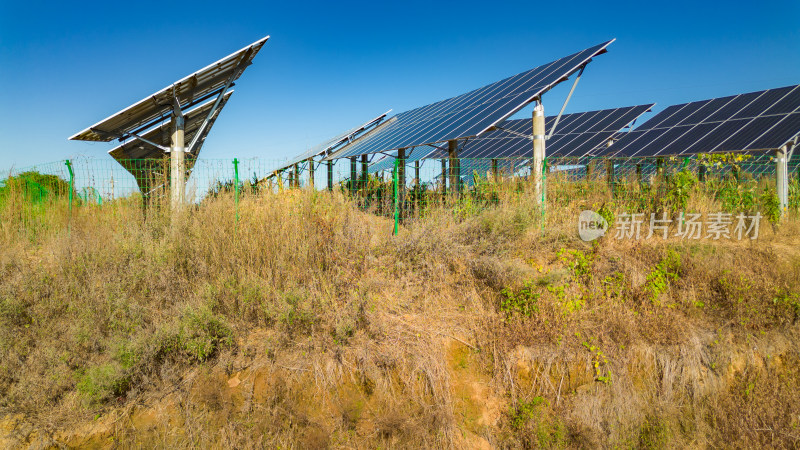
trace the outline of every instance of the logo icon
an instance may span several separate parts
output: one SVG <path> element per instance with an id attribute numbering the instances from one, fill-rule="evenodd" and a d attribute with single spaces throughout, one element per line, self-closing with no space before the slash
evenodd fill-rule
<path id="1" fill-rule="evenodd" d="M 585 210 L 580 213 L 578 228 L 580 238 L 585 241 L 592 241 L 604 235 L 608 228 L 608 222 L 601 216 L 595 212 L 590 210 Z"/>

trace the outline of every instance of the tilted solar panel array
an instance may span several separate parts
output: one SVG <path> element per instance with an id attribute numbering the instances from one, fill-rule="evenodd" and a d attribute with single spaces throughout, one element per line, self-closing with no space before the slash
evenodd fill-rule
<path id="1" fill-rule="evenodd" d="M 282 167 L 278 170 L 284 169 L 293 165 L 321 155 L 325 155 L 331 151 L 335 151 L 335 148 L 341 145 L 345 145 L 349 142 L 360 138 L 377 127 L 384 123 L 385 118 L 389 112 L 387 112 L 357 127 L 355 127 L 343 133 L 325 141 L 298 155 L 292 158 Z"/>
<path id="2" fill-rule="evenodd" d="M 621 129 L 630 124 L 640 116 L 651 109 L 654 104 L 647 104 L 611 109 L 569 114 L 563 115 L 553 135 L 546 142 L 546 156 L 590 156 L 605 148 L 606 143 L 617 135 Z M 531 119 L 520 119 L 503 122 L 499 129 L 467 142 L 459 154 L 459 158 L 510 158 L 530 156 L 532 152 L 532 144 L 530 139 L 509 133 L 507 130 L 531 136 L 532 130 Z M 545 120 L 545 129 L 548 133 L 555 121 L 556 116 L 548 116 Z"/>
<path id="3" fill-rule="evenodd" d="M 554 133 L 546 144 L 547 156 L 591 156 L 605 150 L 606 143 L 616 136 L 620 130 L 632 123 L 643 114 L 651 109 L 654 104 L 633 106 L 563 115 Z M 532 132 L 531 118 L 504 121 L 498 128 L 483 135 L 466 141 L 459 150 L 458 157 L 464 159 L 461 171 L 468 175 L 472 170 L 470 159 L 480 159 L 529 158 L 532 153 L 532 140 L 515 133 L 530 136 Z M 407 158 L 407 163 L 426 158 L 447 158 L 447 152 L 439 148 L 426 146 L 415 148 Z M 370 172 L 392 169 L 394 157 L 388 156 L 370 167 Z M 545 120 L 545 129 L 549 131 L 555 122 L 556 116 L 548 116 Z"/>
<path id="4" fill-rule="evenodd" d="M 182 108 L 200 104 L 223 89 L 229 81 L 235 81 L 251 63 L 253 59 L 269 38 L 267 36 L 215 62 L 172 84 L 107 118 L 70 137 L 69 140 L 99 141 L 106 142 L 121 138 L 127 138 L 129 133 L 139 133 L 164 120 L 168 120 L 172 109 L 173 98 L 177 98 Z"/>
<path id="5" fill-rule="evenodd" d="M 780 148 L 800 133 L 800 85 L 798 85 L 670 106 L 626 135 L 610 148 L 608 155 L 630 156 L 688 155 L 692 154 L 718 152 L 762 151 Z"/>
<path id="6" fill-rule="evenodd" d="M 430 144 L 480 135 L 512 115 L 520 109 L 577 71 L 594 57 L 605 52 L 612 40 L 464 94 L 399 114 L 393 122 L 382 127 L 374 133 L 350 145 L 328 157 L 332 159 L 375 153 Z"/>

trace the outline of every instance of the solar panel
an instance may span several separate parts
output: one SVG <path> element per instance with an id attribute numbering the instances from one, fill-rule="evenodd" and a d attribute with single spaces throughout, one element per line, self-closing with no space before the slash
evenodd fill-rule
<path id="1" fill-rule="evenodd" d="M 183 109 L 203 102 L 231 85 L 251 63 L 253 59 L 269 38 L 267 36 L 232 54 L 172 84 L 113 115 L 72 136 L 69 140 L 99 141 L 108 142 L 114 139 L 125 139 L 132 133 L 139 133 L 170 117 L 173 105 L 173 97 L 177 99 Z"/>
<path id="2" fill-rule="evenodd" d="M 284 169 L 293 165 L 314 157 L 322 155 L 326 155 L 351 142 L 361 137 L 365 134 L 382 124 L 384 120 L 391 110 L 359 126 L 328 140 L 289 160 L 280 170 Z"/>
<path id="3" fill-rule="evenodd" d="M 623 137 L 610 148 L 610 155 L 633 156 L 685 155 L 718 152 L 763 151 L 778 149 L 796 137 L 800 132 L 800 85 L 796 85 L 726 97 L 670 106 Z"/>
<path id="4" fill-rule="evenodd" d="M 623 129 L 652 108 L 655 104 L 646 104 L 633 106 L 563 115 L 553 134 L 546 143 L 547 156 L 590 156 L 605 149 L 605 145 Z M 483 136 L 467 141 L 459 152 L 459 158 L 504 158 L 527 157 L 532 156 L 532 144 L 530 139 L 519 134 L 530 136 L 532 132 L 531 119 L 507 120 L 496 129 Z M 545 130 L 551 129 L 557 116 L 547 116 L 545 120 Z M 444 157 L 444 152 L 436 156 Z"/>
<path id="5" fill-rule="evenodd" d="M 506 119 L 590 62 L 592 58 L 606 52 L 606 47 L 611 44 L 612 40 L 541 66 L 458 96 L 398 114 L 395 121 L 384 126 L 378 131 L 325 158 L 332 159 L 369 154 L 442 142 L 481 135 Z"/>

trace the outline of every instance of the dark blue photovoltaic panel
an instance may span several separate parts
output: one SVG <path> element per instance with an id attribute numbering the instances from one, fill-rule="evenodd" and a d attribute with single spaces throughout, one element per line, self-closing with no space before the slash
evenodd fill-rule
<path id="1" fill-rule="evenodd" d="M 631 132 L 627 133 L 610 147 L 608 156 L 644 156 L 677 155 L 717 152 L 732 152 L 778 149 L 800 134 L 800 85 L 796 85 L 733 96 L 670 106 Z"/>
<path id="2" fill-rule="evenodd" d="M 648 104 L 612 109 L 568 114 L 562 116 L 554 133 L 546 144 L 546 153 L 550 156 L 584 156 L 603 151 L 607 143 L 617 135 L 620 130 L 651 109 L 654 104 Z M 533 133 L 531 119 L 517 119 L 503 122 L 495 129 L 479 137 L 460 142 L 458 156 L 464 164 L 479 164 L 469 160 L 475 158 L 483 159 L 528 158 L 532 155 L 532 141 L 528 138 L 509 133 L 511 131 L 529 136 Z M 422 159 L 439 159 L 448 157 L 448 151 L 430 146 L 418 147 L 407 153 L 406 164 Z M 384 158 L 370 166 L 370 173 L 393 169 L 395 151 L 391 156 Z M 553 126 L 556 116 L 547 116 L 545 120 L 546 130 Z M 462 164 L 462 169 L 468 167 Z"/>
<path id="3" fill-rule="evenodd" d="M 393 120 L 371 134 L 347 146 L 325 159 L 333 159 L 381 152 L 467 138 L 481 135 L 577 71 L 594 57 L 605 52 L 612 40 L 464 94 L 399 114 Z"/>
<path id="4" fill-rule="evenodd" d="M 546 142 L 545 148 L 547 156 L 585 156 L 604 149 L 607 142 L 615 136 L 620 130 L 651 109 L 654 104 L 649 104 L 620 108 L 563 115 L 551 137 Z M 530 157 L 532 153 L 532 143 L 530 139 L 509 133 L 506 129 L 529 136 L 533 133 L 531 118 L 505 121 L 497 129 L 482 136 L 467 141 L 459 151 L 458 158 L 501 158 Z M 548 116 L 545 120 L 545 130 L 553 125 L 555 116 Z"/>

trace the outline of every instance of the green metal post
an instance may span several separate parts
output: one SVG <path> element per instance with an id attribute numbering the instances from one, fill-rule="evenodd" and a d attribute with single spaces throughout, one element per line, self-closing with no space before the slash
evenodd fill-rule
<path id="1" fill-rule="evenodd" d="M 238 224 L 239 218 L 238 210 L 239 196 L 239 183 L 238 164 L 239 162 L 237 158 L 233 158 L 234 174 L 234 191 L 235 213 L 235 219 Z"/>
<path id="2" fill-rule="evenodd" d="M 71 215 L 73 199 L 74 183 L 74 173 L 70 159 L 64 162 L 68 169 L 69 175 L 69 191 L 68 195 L 69 203 L 69 210 Z"/>
<path id="3" fill-rule="evenodd" d="M 399 194 L 398 190 L 399 178 L 398 179 L 399 171 L 399 158 L 395 158 L 394 162 L 393 175 L 393 190 L 394 212 L 394 227 L 393 234 L 396 235 L 398 234 L 399 224 Z"/>
<path id="4" fill-rule="evenodd" d="M 71 162 L 70 160 L 65 160 L 65 165 L 67 166 L 69 174 L 69 190 L 68 194 L 69 208 L 69 212 L 68 233 L 72 234 L 71 233 L 71 228 L 72 206 L 73 201 L 74 181 L 74 173 Z"/>

